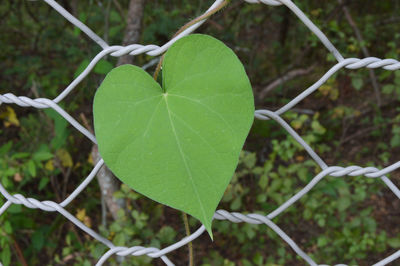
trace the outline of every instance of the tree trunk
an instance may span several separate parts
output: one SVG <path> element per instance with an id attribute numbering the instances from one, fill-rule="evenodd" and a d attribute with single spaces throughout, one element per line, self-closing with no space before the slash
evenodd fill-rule
<path id="1" fill-rule="evenodd" d="M 141 27 L 144 5 L 144 0 L 131 0 L 129 6 L 128 14 L 127 19 L 127 24 L 124 36 L 123 43 L 124 46 L 137 43 L 139 42 Z M 133 64 L 133 56 L 129 55 L 124 55 L 119 58 L 117 65 L 129 64 Z"/>

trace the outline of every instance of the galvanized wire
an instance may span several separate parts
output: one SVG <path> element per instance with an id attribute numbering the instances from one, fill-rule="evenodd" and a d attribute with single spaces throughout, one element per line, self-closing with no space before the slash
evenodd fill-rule
<path id="1" fill-rule="evenodd" d="M 392 71 L 400 69 L 400 62 L 395 59 L 381 59 L 373 57 L 361 58 L 344 58 L 329 40 L 301 10 L 291 0 L 244 0 L 251 4 L 261 3 L 273 6 L 285 5 L 319 38 L 322 43 L 334 56 L 338 62 L 310 87 L 306 89 L 291 101 L 276 111 L 264 110 L 255 110 L 255 118 L 263 120 L 273 119 L 288 132 L 308 153 L 313 160 L 321 167 L 322 171 L 318 174 L 302 189 L 275 210 L 266 215 L 254 214 L 245 214 L 223 210 L 217 210 L 214 216 L 215 220 L 226 220 L 235 223 L 265 224 L 280 236 L 293 250 L 296 254 L 302 258 L 310 265 L 318 265 L 282 230 L 271 220 L 286 210 L 307 193 L 320 181 L 327 176 L 339 177 L 350 176 L 364 176 L 368 178 L 380 178 L 393 193 L 400 199 L 400 191 L 386 175 L 400 168 L 400 161 L 381 169 L 373 167 L 349 166 L 345 167 L 335 166 L 328 166 L 319 156 L 296 132 L 281 116 L 325 83 L 333 74 L 344 68 L 350 69 L 367 68 L 380 68 Z M 24 96 L 17 96 L 12 93 L 0 94 L 0 103 L 13 104 L 23 107 L 31 107 L 40 109 L 49 108 L 53 109 L 71 124 L 77 130 L 94 143 L 96 143 L 96 137 L 57 104 L 70 94 L 73 90 L 91 71 L 100 59 L 108 55 L 117 57 L 128 54 L 132 55 L 145 54 L 152 56 L 157 56 L 163 53 L 177 40 L 195 31 L 205 20 L 196 23 L 162 46 L 133 44 L 126 46 L 110 46 L 87 26 L 72 15 L 54 0 L 43 0 L 52 7 L 61 15 L 77 27 L 101 47 L 102 51 L 97 54 L 83 72 L 76 78 L 54 99 L 38 98 L 34 99 Z M 96 265 L 102 265 L 111 255 L 124 256 L 148 256 L 152 258 L 161 258 L 166 265 L 175 265 L 167 258 L 167 254 L 183 246 L 199 237 L 205 231 L 205 227 L 201 226 L 192 234 L 169 246 L 162 249 L 141 246 L 125 247 L 116 246 L 110 241 L 85 225 L 64 208 L 80 194 L 93 179 L 105 162 L 101 159 L 86 178 L 82 182 L 66 199 L 59 203 L 50 200 L 42 201 L 19 194 L 12 195 L 0 184 L 0 193 L 8 200 L 0 208 L 0 216 L 13 204 L 23 205 L 28 208 L 41 210 L 47 212 L 58 212 L 82 230 L 109 248 L 107 252 L 99 259 Z M 400 257 L 400 250 L 373 265 L 382 266 L 394 261 Z M 219 4 L 224 0 L 216 0 L 206 12 Z"/>

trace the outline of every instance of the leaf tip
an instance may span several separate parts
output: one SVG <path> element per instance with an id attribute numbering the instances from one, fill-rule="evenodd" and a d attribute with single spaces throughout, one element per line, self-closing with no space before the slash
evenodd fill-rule
<path id="1" fill-rule="evenodd" d="M 212 242 L 214 240 L 212 230 L 211 228 L 207 228 L 206 226 L 206 229 L 211 239 Z"/>
<path id="2" fill-rule="evenodd" d="M 210 221 L 202 221 L 203 224 L 210 237 L 213 242 L 214 238 L 213 240 L 212 224 L 212 220 Z"/>

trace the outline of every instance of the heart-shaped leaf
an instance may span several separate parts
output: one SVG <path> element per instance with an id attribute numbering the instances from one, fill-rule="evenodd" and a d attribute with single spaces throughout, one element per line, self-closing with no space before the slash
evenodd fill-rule
<path id="1" fill-rule="evenodd" d="M 196 34 L 184 37 L 171 46 L 165 56 L 162 67 L 162 75 L 163 88 L 147 73 L 140 68 L 132 65 L 123 65 L 112 70 L 106 77 L 96 93 L 94 101 L 94 125 L 100 153 L 106 164 L 119 179 L 133 189 L 156 201 L 187 213 L 199 219 L 212 237 L 211 226 L 212 218 L 218 204 L 237 166 L 239 155 L 252 123 L 254 112 L 254 103 L 251 86 L 242 64 L 232 50 L 221 42 L 209 36 Z"/>

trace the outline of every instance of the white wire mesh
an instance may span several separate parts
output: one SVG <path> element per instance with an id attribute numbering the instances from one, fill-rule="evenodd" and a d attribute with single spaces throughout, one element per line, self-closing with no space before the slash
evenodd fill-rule
<path id="1" fill-rule="evenodd" d="M 289 0 L 244 0 L 251 4 L 261 3 L 272 6 L 285 5 L 317 36 L 324 45 L 334 56 L 338 62 L 317 81 L 287 104 L 275 112 L 267 110 L 255 110 L 255 117 L 262 120 L 273 119 L 301 144 L 316 163 L 321 167 L 322 171 L 317 175 L 301 190 L 274 211 L 266 215 L 254 214 L 244 214 L 222 210 L 217 210 L 213 218 L 219 220 L 227 220 L 234 223 L 244 222 L 254 224 L 265 224 L 279 235 L 292 249 L 298 255 L 311 265 L 318 265 L 283 231 L 271 220 L 280 214 L 307 193 L 321 180 L 328 175 L 336 177 L 351 176 L 364 176 L 368 178 L 380 178 L 395 195 L 400 199 L 400 191 L 385 175 L 400 168 L 400 161 L 380 170 L 373 167 L 349 166 L 348 167 L 328 166 L 306 142 L 279 116 L 289 110 L 317 89 L 335 73 L 343 68 L 353 69 L 364 68 L 381 68 L 392 71 L 400 69 L 400 62 L 394 59 L 382 59 L 371 57 L 361 59 L 357 58 L 348 58 L 344 59 L 340 53 L 323 33 L 316 27 L 294 3 Z M 47 108 L 52 108 L 68 121 L 75 128 L 94 143 L 96 143 L 96 137 L 91 133 L 58 105 L 90 72 L 101 58 L 107 55 L 118 57 L 126 54 L 135 55 L 144 53 L 153 56 L 161 55 L 178 39 L 191 33 L 199 27 L 205 20 L 196 23 L 162 46 L 133 44 L 126 46 L 110 46 L 83 23 L 74 17 L 54 0 L 43 0 L 52 7 L 61 15 L 81 30 L 100 46 L 103 50 L 95 56 L 85 70 L 66 88 L 54 99 L 39 98 L 33 99 L 23 96 L 17 96 L 11 93 L 0 95 L 0 103 L 15 104 L 22 107 Z M 21 204 L 28 208 L 37 209 L 49 212 L 58 212 L 82 230 L 109 248 L 107 252 L 100 258 L 96 265 L 101 265 L 111 256 L 115 254 L 119 256 L 140 256 L 144 255 L 154 258 L 160 258 L 168 265 L 175 265 L 167 258 L 167 254 L 183 246 L 199 237 L 206 230 L 203 225 L 191 235 L 161 250 L 154 247 L 144 247 L 140 246 L 126 247 L 116 246 L 110 241 L 85 225 L 70 213 L 64 209 L 69 204 L 80 194 L 93 179 L 105 162 L 101 159 L 95 166 L 91 172 L 84 180 L 61 204 L 53 201 L 39 201 L 33 198 L 28 198 L 20 194 L 11 195 L 0 183 L 0 192 L 7 200 L 5 204 L 0 207 L 0 216 L 13 204 Z M 386 265 L 400 257 L 400 250 L 374 264 L 376 266 Z M 216 0 L 208 10 L 213 9 L 224 0 Z"/>

